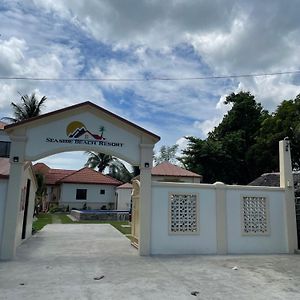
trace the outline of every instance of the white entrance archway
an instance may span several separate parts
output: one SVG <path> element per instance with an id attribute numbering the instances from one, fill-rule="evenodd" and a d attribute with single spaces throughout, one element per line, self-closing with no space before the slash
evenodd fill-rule
<path id="1" fill-rule="evenodd" d="M 6 126 L 5 130 L 11 139 L 10 161 L 11 165 L 3 227 L 2 242 L 0 252 L 0 259 L 11 259 L 15 256 L 16 244 L 16 229 L 18 222 L 18 209 L 21 195 L 19 187 L 22 180 L 24 163 L 27 161 L 36 160 L 54 154 L 69 151 L 95 151 L 113 155 L 125 160 L 133 165 L 140 167 L 140 204 L 139 211 L 140 215 L 139 242 L 139 255 L 150 255 L 151 223 L 151 173 L 154 145 L 159 141 L 160 137 L 110 112 L 90 102 L 85 102 L 30 119 Z"/>

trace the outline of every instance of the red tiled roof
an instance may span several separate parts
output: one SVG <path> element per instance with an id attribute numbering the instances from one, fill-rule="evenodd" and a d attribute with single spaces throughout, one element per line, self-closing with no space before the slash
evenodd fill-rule
<path id="1" fill-rule="evenodd" d="M 187 177 L 203 177 L 200 175 L 182 168 L 178 166 L 172 164 L 168 162 L 163 162 L 152 168 L 151 173 L 154 176 L 174 176 Z"/>
<path id="2" fill-rule="evenodd" d="M 46 172 L 45 179 L 45 183 L 48 185 L 53 185 L 57 183 L 57 181 L 61 180 L 62 179 L 67 176 L 76 172 L 76 170 L 71 170 L 55 169 L 50 169 L 47 174 Z"/>
<path id="3" fill-rule="evenodd" d="M 125 183 L 117 187 L 117 189 L 132 189 L 132 184 L 129 183 Z"/>
<path id="4" fill-rule="evenodd" d="M 115 185 L 117 186 L 122 184 L 123 183 L 109 176 L 105 175 L 90 168 L 86 167 L 83 168 L 74 172 L 71 174 L 59 180 L 59 183 L 73 183 L 94 184 L 100 184 Z"/>
<path id="5" fill-rule="evenodd" d="M 37 163 L 33 166 L 33 170 L 37 173 L 45 174 L 48 173 L 50 169 L 46 164 L 42 163 Z"/>
<path id="6" fill-rule="evenodd" d="M 0 158 L 0 178 L 8 178 L 9 176 L 10 169 L 10 165 L 9 158 Z"/>
<path id="7" fill-rule="evenodd" d="M 0 122 L 0 130 L 5 128 L 4 127 L 6 124 L 7 126 L 7 124 L 1 121 Z"/>

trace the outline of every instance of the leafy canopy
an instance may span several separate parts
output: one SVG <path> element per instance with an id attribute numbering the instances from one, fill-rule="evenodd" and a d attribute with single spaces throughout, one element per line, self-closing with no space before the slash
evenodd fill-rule
<path id="1" fill-rule="evenodd" d="M 299 169 L 300 165 L 300 94 L 293 100 L 284 100 L 273 114 L 269 114 L 255 99 L 255 97 L 248 92 L 241 92 L 236 94 L 232 93 L 226 99 L 225 104 L 233 105 L 219 125 L 208 134 L 208 138 L 204 140 L 194 137 L 187 137 L 188 143 L 187 147 L 183 152 L 183 156 L 179 159 L 187 169 L 203 175 L 204 181 L 212 183 L 216 181 L 222 181 L 229 184 L 237 183 L 240 184 L 246 184 L 254 179 L 264 173 L 278 170 L 278 142 L 286 137 L 290 137 L 292 148 L 292 160 L 294 168 Z"/>
<path id="2" fill-rule="evenodd" d="M 154 160 L 155 164 L 159 164 L 163 162 L 169 162 L 173 164 L 176 164 L 178 161 L 176 157 L 176 155 L 179 145 L 177 144 L 170 146 L 163 145 L 161 147 L 158 154 L 154 156 Z"/>

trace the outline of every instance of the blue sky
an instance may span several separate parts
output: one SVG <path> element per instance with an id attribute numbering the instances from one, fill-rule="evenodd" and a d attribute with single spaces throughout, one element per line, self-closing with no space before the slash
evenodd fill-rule
<path id="1" fill-rule="evenodd" d="M 296 70 L 300 69 L 300 21 L 298 17 L 300 2 L 296 0 L 239 1 L 231 0 L 224 1 L 212 0 L 208 1 L 108 0 L 96 1 L 66 0 L 27 0 L 21 1 L 5 0 L 0 2 L 0 76 L 16 76 L 62 78 L 111 78 L 194 77 L 254 73 L 265 73 Z M 102 82 L 41 82 L 0 80 L 0 117 L 11 115 L 10 103 L 19 101 L 18 91 L 24 94 L 35 92 L 39 96 L 46 95 L 48 99 L 44 112 L 89 100 L 161 136 L 160 146 L 178 143 L 182 149 L 185 145 L 184 136 L 192 135 L 204 138 L 209 131 L 220 122 L 228 107 L 222 104 L 227 94 L 248 89 L 264 107 L 273 111 L 282 100 L 293 98 L 300 93 L 299 76 L 293 75 L 282 76 L 213 80 Z M 82 167 L 87 157 L 79 153 L 68 153 L 50 157 L 45 160 L 50 166 L 76 169 Z"/>

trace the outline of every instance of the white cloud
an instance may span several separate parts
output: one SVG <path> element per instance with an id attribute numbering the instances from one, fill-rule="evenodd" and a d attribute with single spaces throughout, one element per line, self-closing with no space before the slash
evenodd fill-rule
<path id="1" fill-rule="evenodd" d="M 195 77 L 217 74 L 256 73 L 300 69 L 300 20 L 298 16 L 300 1 L 290 0 L 288 5 L 282 0 L 264 1 L 257 0 L 249 1 L 226 0 L 196 1 L 176 0 L 172 1 L 146 0 L 137 1 L 99 0 L 82 1 L 78 0 L 27 0 L 22 2 L 16 1 L 4 1 L 4 9 L 0 11 L 0 26 L 2 30 L 0 38 L 0 76 L 57 77 L 61 78 L 80 77 L 114 78 Z M 0 102 L 1 114 L 6 115 L 10 112 L 9 102 L 18 100 L 17 92 L 26 93 L 36 92 L 38 96 L 46 95 L 48 99 L 46 110 L 52 110 L 83 101 L 90 100 L 143 126 L 160 134 L 163 138 L 162 144 L 172 144 L 183 135 L 197 135 L 203 137 L 218 124 L 231 106 L 223 105 L 226 95 L 243 90 L 250 90 L 267 109 L 272 110 L 284 99 L 293 98 L 299 93 L 299 79 L 291 75 L 272 77 L 242 78 L 231 80 L 117 82 L 83 82 L 56 82 L 0 81 Z M 150 116 L 158 116 L 154 124 Z M 104 98 L 113 95 L 113 100 Z M 102 47 L 107 50 L 98 52 Z M 133 96 L 124 96 L 127 92 Z"/>
<path id="2" fill-rule="evenodd" d="M 33 164 L 40 162 L 42 162 L 49 166 L 51 168 L 55 168 L 60 169 L 62 168 L 72 170 L 77 170 L 83 168 L 88 158 L 88 156 L 83 152 L 75 151 L 77 152 L 71 152 L 56 154 L 42 159 L 37 161 L 33 162 Z"/>
<path id="3" fill-rule="evenodd" d="M 187 76 L 202 75 L 194 66 L 183 66 L 177 63 L 179 58 L 175 58 L 173 68 L 164 63 L 164 59 L 159 60 L 146 49 L 153 49 L 166 50 L 165 55 L 166 61 L 170 61 L 172 57 L 170 50 L 173 46 L 183 42 L 190 43 L 196 50 L 203 61 L 209 65 L 212 71 L 218 74 L 233 74 L 277 71 L 297 69 L 300 65 L 300 20 L 297 13 L 300 8 L 300 1 L 290 0 L 289 6 L 283 1 L 275 0 L 270 3 L 262 1 L 193 1 L 188 2 L 179 0 L 166 2 L 158 1 L 90 1 L 84 4 L 79 0 L 33 1 L 36 6 L 56 14 L 92 35 L 95 39 L 112 45 L 114 50 L 123 49 L 131 50 L 131 46 L 138 46 L 135 51 L 139 60 L 137 70 L 132 70 L 132 65 L 112 62 L 109 72 L 115 77 L 134 77 L 138 71 L 149 68 L 156 72 L 157 77 L 162 74 Z M 180 82 L 173 84 L 159 83 L 151 86 L 152 91 L 160 91 L 159 96 L 169 95 L 173 99 L 172 90 L 180 91 Z M 281 92 L 275 97 L 272 109 L 283 99 L 278 96 L 288 97 L 295 84 L 289 79 L 287 83 L 281 82 Z M 241 84 L 246 90 L 250 89 L 260 92 L 259 79 L 251 84 L 246 80 L 240 79 Z M 262 96 L 262 101 L 270 104 L 268 97 Z M 147 87 L 143 86 L 144 94 L 146 94 Z M 182 86 L 190 83 L 184 82 Z"/>
<path id="4" fill-rule="evenodd" d="M 215 118 L 207 120 L 201 122 L 197 121 L 194 122 L 193 126 L 199 129 L 200 129 L 201 132 L 203 137 L 207 137 L 208 133 L 212 131 L 214 128 L 215 127 L 220 123 L 221 119 L 222 118 Z"/>

